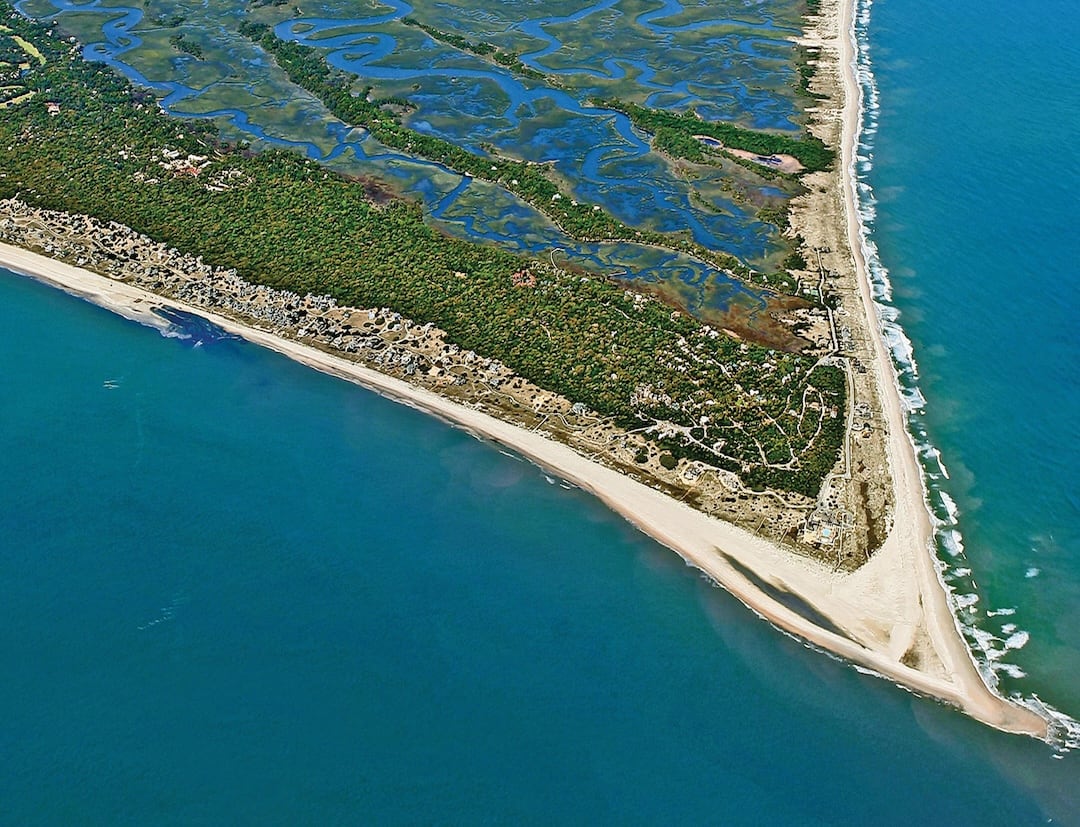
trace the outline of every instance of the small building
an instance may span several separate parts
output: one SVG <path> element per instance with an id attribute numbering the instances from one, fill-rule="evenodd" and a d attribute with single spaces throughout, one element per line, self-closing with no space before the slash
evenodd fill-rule
<path id="1" fill-rule="evenodd" d="M 830 523 L 821 524 L 807 527 L 803 535 L 803 541 L 809 544 L 815 544 L 822 547 L 831 547 L 836 541 L 839 531 L 839 527 Z"/>
<path id="2" fill-rule="evenodd" d="M 513 273 L 511 277 L 512 283 L 514 287 L 523 288 L 531 288 L 536 286 L 537 282 L 535 275 L 526 269 Z"/>

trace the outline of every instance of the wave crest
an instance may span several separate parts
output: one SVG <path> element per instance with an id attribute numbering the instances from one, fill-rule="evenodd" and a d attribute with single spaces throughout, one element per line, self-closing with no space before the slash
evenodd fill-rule
<path id="1" fill-rule="evenodd" d="M 859 93 L 858 125 L 849 173 L 858 221 L 859 242 L 882 336 L 892 359 L 907 427 L 919 459 L 926 505 L 932 515 L 937 549 L 934 562 L 956 619 L 979 671 L 989 686 L 1000 694 L 1000 675 L 1019 681 L 1028 675 L 1021 667 L 1004 659 L 1027 644 L 1031 634 L 1011 622 L 1004 622 L 996 632 L 980 626 L 979 594 L 964 552 L 963 540 L 959 526 L 960 508 L 941 485 L 950 478 L 938 448 L 933 445 L 921 415 L 928 403 L 918 384 L 919 372 L 912 343 L 901 326 L 901 312 L 894 304 L 889 270 L 882 260 L 873 236 L 878 213 L 875 192 L 867 177 L 872 171 L 875 154 L 873 139 L 878 130 L 881 95 L 873 70 L 868 32 L 873 0 L 856 0 L 855 15 L 850 35 L 854 49 L 854 71 Z M 1036 712 L 1050 722 L 1050 742 L 1061 752 L 1080 747 L 1080 722 L 1058 711 L 1033 694 L 1014 694 L 1009 699 Z M 981 612 L 983 618 L 1011 617 L 1018 611 L 1014 607 Z M 1039 570 L 1032 566 L 1025 576 L 1038 576 Z"/>

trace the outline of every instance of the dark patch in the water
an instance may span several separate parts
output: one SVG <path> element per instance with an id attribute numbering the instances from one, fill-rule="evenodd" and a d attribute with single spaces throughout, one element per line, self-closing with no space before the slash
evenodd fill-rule
<path id="1" fill-rule="evenodd" d="M 828 618 L 797 596 L 783 589 L 774 586 L 764 581 L 751 571 L 728 555 L 719 552 L 731 566 L 754 586 L 764 593 L 804 619 L 825 630 L 846 638 L 850 637 Z"/>
<path id="2" fill-rule="evenodd" d="M 198 315 L 166 307 L 154 307 L 151 312 L 170 323 L 170 332 L 176 334 L 178 338 L 190 342 L 192 346 L 228 340 L 236 340 L 240 338 L 206 319 Z"/>

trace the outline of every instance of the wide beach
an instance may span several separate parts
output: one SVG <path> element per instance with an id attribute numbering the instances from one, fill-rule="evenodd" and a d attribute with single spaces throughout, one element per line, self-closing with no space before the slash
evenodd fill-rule
<path id="1" fill-rule="evenodd" d="M 855 327 L 862 329 L 865 361 L 871 366 L 888 446 L 888 466 L 894 506 L 887 542 L 871 561 L 854 574 L 838 574 L 826 565 L 800 558 L 749 533 L 706 516 L 626 476 L 587 459 L 562 444 L 325 352 L 207 310 L 164 299 L 130 285 L 5 246 L 3 263 L 133 319 L 160 325 L 153 309 L 167 306 L 203 316 L 222 328 L 324 372 L 345 378 L 455 423 L 480 436 L 504 444 L 589 491 L 648 534 L 673 549 L 775 625 L 913 689 L 940 698 L 999 728 L 1044 736 L 1048 726 L 1036 715 L 1007 703 L 986 688 L 959 633 L 930 551 L 932 532 L 920 473 L 907 432 L 892 364 L 883 343 L 863 261 L 851 172 L 860 112 L 852 65 L 851 7 L 825 12 L 818 37 L 843 86 L 843 107 L 833 98 L 842 117 L 842 167 L 821 190 L 834 209 L 821 211 L 833 235 L 832 256 L 843 260 L 836 268 L 856 306 L 847 308 Z"/>
<path id="2" fill-rule="evenodd" d="M 856 269 L 856 280 L 875 351 L 878 383 L 889 431 L 888 452 L 896 496 L 895 528 L 880 553 L 903 555 L 907 569 L 918 579 L 927 630 L 963 702 L 958 704 L 971 715 L 1003 729 L 1047 736 L 1047 722 L 1031 711 L 1012 704 L 990 691 L 976 668 L 970 652 L 959 631 L 933 556 L 933 534 L 923 481 L 915 455 L 915 448 L 907 430 L 893 362 L 882 337 L 877 311 L 871 292 L 858 213 L 854 158 L 862 114 L 861 94 L 855 75 L 855 40 L 854 17 L 856 3 L 840 1 L 840 58 L 844 89 L 844 102 L 841 147 L 841 185 L 845 208 L 847 240 Z"/>
<path id="3" fill-rule="evenodd" d="M 916 535 L 899 520 L 887 547 L 854 575 L 839 575 L 820 564 L 797 557 L 745 531 L 706 516 L 638 482 L 584 458 L 566 446 L 333 355 L 262 331 L 200 308 L 192 307 L 10 245 L 0 245 L 0 263 L 132 319 L 154 326 L 162 325 L 153 308 L 167 307 L 203 316 L 223 329 L 321 371 L 352 381 L 386 396 L 452 422 L 480 436 L 509 447 L 594 495 L 650 536 L 674 550 L 774 625 L 917 691 L 940 698 L 997 727 L 1045 737 L 1046 724 L 1034 714 L 1015 708 L 988 692 L 978 676 L 955 629 L 942 592 L 937 603 L 944 611 L 921 614 L 922 593 L 940 589 L 927 554 L 911 554 Z M 925 623 L 936 650 L 940 647 L 947 670 L 938 674 L 919 672 L 899 662 Z M 778 597 L 783 592 L 826 618 L 835 631 L 818 626 L 765 591 L 762 582 Z M 918 474 L 907 479 L 910 495 L 905 502 L 922 503 Z M 923 558 L 919 580 L 912 576 L 911 557 Z M 930 526 L 923 512 L 920 529 L 927 538 Z M 956 670 L 963 680 L 954 680 L 948 669 Z M 911 451 L 902 433 L 898 444 Z M 896 400 L 896 419 L 900 421 L 899 404 Z M 952 634 L 956 647 L 947 647 Z"/>

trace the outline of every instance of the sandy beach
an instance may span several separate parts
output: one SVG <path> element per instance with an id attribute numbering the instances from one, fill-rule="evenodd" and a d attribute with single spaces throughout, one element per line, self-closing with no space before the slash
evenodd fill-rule
<path id="1" fill-rule="evenodd" d="M 214 313 L 164 298 L 112 279 L 9 245 L 0 245 L 0 265 L 33 277 L 131 319 L 159 327 L 162 322 L 152 309 L 166 307 L 200 315 L 226 330 L 318 370 L 341 377 L 460 426 L 481 437 L 509 447 L 557 475 L 590 492 L 650 536 L 674 550 L 772 624 L 921 693 L 940 698 L 995 726 L 1044 737 L 1047 724 L 1034 714 L 1004 702 L 985 688 L 956 629 L 927 551 L 930 524 L 922 504 L 922 491 L 911 448 L 902 431 L 896 440 L 900 487 L 907 487 L 905 514 L 884 549 L 854 575 L 841 575 L 816 562 L 796 556 L 741 529 L 709 517 L 641 483 L 587 459 L 565 445 L 323 351 L 261 331 Z M 947 668 L 939 674 L 914 670 L 899 662 L 924 624 Z M 786 591 L 829 619 L 843 635 L 821 628 L 767 594 L 740 572 L 740 566 L 775 589 Z M 897 423 L 901 422 L 899 400 L 894 398 Z M 924 618 L 920 605 L 928 607 Z"/>
<path id="2" fill-rule="evenodd" d="M 894 528 L 878 556 L 900 562 L 908 577 L 915 577 L 920 595 L 924 628 L 936 653 L 940 657 L 958 699 L 959 706 L 974 717 L 1008 731 L 1029 733 L 1046 738 L 1049 724 L 1033 712 L 1001 698 L 986 686 L 963 639 L 940 578 L 933 550 L 933 532 L 914 444 L 907 431 L 893 363 L 884 343 L 861 244 L 854 170 L 856 145 L 861 115 L 860 93 L 855 72 L 854 0 L 840 0 L 840 56 L 844 95 L 841 153 L 841 182 L 846 218 L 847 241 L 855 264 L 858 287 L 875 350 L 875 369 L 889 432 L 888 453 L 896 497 Z"/>
<path id="3" fill-rule="evenodd" d="M 892 361 L 883 341 L 861 251 L 852 161 L 860 121 L 859 90 L 854 73 L 853 2 L 841 0 L 823 11 L 823 57 L 839 57 L 843 96 L 840 169 L 831 174 L 829 197 L 836 199 L 836 252 L 851 259 L 847 266 L 872 348 L 871 368 L 881 406 L 894 505 L 891 526 L 883 546 L 858 570 L 848 573 L 796 554 L 753 533 L 707 515 L 643 483 L 589 459 L 567 445 L 347 359 L 229 318 L 11 245 L 0 244 L 0 264 L 144 324 L 162 326 L 153 308 L 171 308 L 202 316 L 223 329 L 318 370 L 339 377 L 436 416 L 523 455 L 550 472 L 592 493 L 646 534 L 669 547 L 771 624 L 912 690 L 949 703 L 977 719 L 1002 730 L 1047 738 L 1049 723 L 1034 712 L 1001 698 L 987 687 L 957 626 L 933 554 L 933 531 L 916 452 L 907 431 Z M 790 607 L 802 604 L 809 608 L 805 615 Z M 829 622 L 812 622 L 817 615 Z"/>

